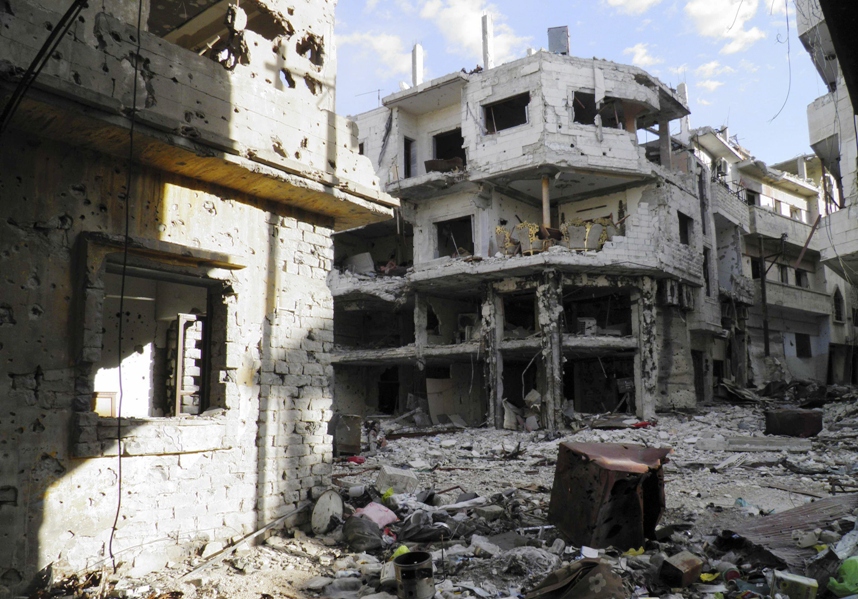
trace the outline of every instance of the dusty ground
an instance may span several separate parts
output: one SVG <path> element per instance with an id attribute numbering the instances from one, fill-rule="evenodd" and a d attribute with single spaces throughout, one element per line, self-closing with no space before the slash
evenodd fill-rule
<path id="1" fill-rule="evenodd" d="M 389 465 L 410 469 L 417 474 L 422 488 L 432 487 L 438 492 L 457 487 L 444 495 L 448 504 L 462 491 L 472 491 L 486 498 L 512 488 L 520 508 L 517 522 L 505 524 L 506 528 L 544 524 L 560 441 L 631 442 L 654 447 L 670 447 L 674 451 L 665 469 L 666 512 L 661 524 L 692 524 L 692 531 L 686 532 L 690 545 L 725 528 L 741 528 L 743 521 L 772 512 L 780 512 L 831 494 L 832 483 L 854 485 L 858 463 L 854 427 L 858 419 L 858 405 L 850 400 L 828 403 L 824 409 L 825 430 L 812 440 L 811 451 L 746 452 L 738 463 L 715 472 L 717 465 L 737 454 L 711 448 L 727 437 L 763 437 L 764 420 L 761 407 L 724 404 L 702 407 L 694 414 L 660 414 L 654 427 L 599 430 L 591 428 L 592 418 L 580 421 L 581 430 L 550 440 L 545 433 L 468 429 L 393 440 L 360 465 L 342 461 L 335 465 L 334 480 L 343 488 L 359 485 L 373 485 L 379 465 Z M 372 570 L 345 545 L 338 530 L 323 538 L 313 538 L 299 531 L 282 530 L 257 547 L 246 546 L 227 559 L 184 581 L 179 578 L 206 560 L 200 557 L 137 580 L 119 577 L 115 594 L 131 597 L 160 597 L 171 590 L 191 599 L 265 599 L 269 597 L 316 597 L 319 593 L 305 589 L 306 582 L 321 575 L 336 579 L 338 571 Z M 454 581 L 492 582 L 493 570 L 480 567 L 480 559 L 469 557 L 464 571 Z M 509 597 L 508 584 L 521 591 L 513 582 L 505 581 L 500 590 L 488 583 L 488 596 Z M 330 586 L 322 596 L 357 597 L 358 593 L 336 593 Z M 464 596 L 473 592 L 457 590 L 447 596 Z M 549 543 L 557 534 L 543 533 Z M 570 549 L 561 558 L 574 559 Z M 500 531 L 501 523 L 488 526 Z M 376 555 L 383 562 L 388 553 Z M 364 588 L 361 597 L 374 590 Z"/>

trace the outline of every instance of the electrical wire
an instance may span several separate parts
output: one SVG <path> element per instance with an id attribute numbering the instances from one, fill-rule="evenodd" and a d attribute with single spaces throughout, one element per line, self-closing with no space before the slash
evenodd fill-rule
<path id="1" fill-rule="evenodd" d="M 56 48 L 77 18 L 82 9 L 86 6 L 87 0 L 75 0 L 63 16 L 53 27 L 50 34 L 27 69 L 0 115 L 0 136 L 4 132 L 18 108 L 23 98 L 44 67 L 48 60 L 54 53 Z"/>
<path id="2" fill-rule="evenodd" d="M 139 68 L 141 48 L 142 18 L 143 0 L 138 0 L 138 8 L 136 28 L 136 48 L 134 58 L 134 68 L 132 106 L 130 117 L 128 160 L 126 175 L 124 216 L 124 235 L 119 308 L 118 338 L 117 350 L 119 385 L 119 394 L 117 408 L 117 500 L 115 515 L 109 538 L 108 551 L 114 573 L 118 570 L 113 546 L 121 513 L 122 501 L 122 405 L 124 393 L 122 370 L 122 350 L 125 295 L 130 237 L 130 205 L 132 197 L 132 169 L 134 157 L 134 136 L 136 121 Z"/>
<path id="3" fill-rule="evenodd" d="M 785 99 L 782 105 L 778 111 L 768 122 L 771 123 L 780 115 L 786 106 L 791 92 L 792 77 L 791 62 L 791 52 L 790 31 L 789 12 L 787 4 L 788 0 L 784 0 L 785 6 L 785 16 L 787 33 L 786 37 L 788 69 L 788 87 Z"/>

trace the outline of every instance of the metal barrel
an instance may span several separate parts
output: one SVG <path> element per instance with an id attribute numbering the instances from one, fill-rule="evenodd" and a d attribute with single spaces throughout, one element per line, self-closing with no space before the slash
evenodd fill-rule
<path id="1" fill-rule="evenodd" d="M 394 558 L 394 566 L 397 585 L 397 594 L 399 599 L 431 599 L 435 594 L 435 587 L 431 554 L 424 552 L 409 552 Z"/>

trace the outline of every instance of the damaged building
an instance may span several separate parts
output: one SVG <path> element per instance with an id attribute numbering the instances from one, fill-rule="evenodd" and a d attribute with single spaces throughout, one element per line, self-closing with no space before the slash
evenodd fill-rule
<path id="1" fill-rule="evenodd" d="M 822 265 L 820 237 L 813 235 L 827 179 L 817 161 L 797 160 L 770 168 L 731 140 L 726 131 L 690 128 L 685 85 L 673 90 L 640 68 L 568 55 L 568 34 L 549 29 L 550 48 L 500 66 L 492 66 L 490 24 L 484 23 L 484 68 L 422 81 L 421 50 L 415 47 L 413 86 L 383 98 L 382 107 L 357 116 L 360 151 L 371 160 L 385 189 L 402 202 L 394 220 L 335 234 L 335 271 L 329 276 L 335 304 L 335 411 L 348 414 L 394 413 L 422 407 L 433 421 L 556 430 L 575 412 L 630 412 L 645 420 L 660 410 L 688 410 L 724 391 L 721 383 L 742 387 L 791 378 L 850 381 L 853 291 L 844 279 Z"/>
<path id="2" fill-rule="evenodd" d="M 391 218 L 398 201 L 381 191 L 369 160 L 359 155 L 355 125 L 333 112 L 336 63 L 333 39 L 334 3 L 311 0 L 246 0 L 235 6 L 217 0 L 101 3 L 7 0 L 0 9 L 0 247 L 0 399 L 0 590 L 23 591 L 37 572 L 69 573 L 111 564 L 144 574 L 208 543 L 229 542 L 303 506 L 330 485 L 331 439 L 326 430 L 332 403 L 329 354 L 333 342 L 334 302 L 325 280 L 333 259 L 332 232 Z"/>

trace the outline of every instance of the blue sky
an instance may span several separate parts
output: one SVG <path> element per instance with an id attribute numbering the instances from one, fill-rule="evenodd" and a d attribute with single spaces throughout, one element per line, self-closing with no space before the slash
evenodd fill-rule
<path id="1" fill-rule="evenodd" d="M 594 57 L 640 66 L 673 87 L 685 80 L 689 90 L 692 127 L 729 125 L 731 135 L 759 159 L 772 163 L 809 152 L 806 116 L 807 104 L 827 92 L 796 35 L 795 8 L 791 0 L 530 0 L 339 0 L 336 30 L 338 56 L 337 113 L 351 115 L 378 107 L 378 93 L 384 96 L 399 90 L 399 81 L 410 82 L 411 65 L 410 52 L 414 43 L 421 43 L 425 51 L 425 80 L 465 68 L 470 70 L 481 63 L 481 15 L 491 13 L 494 23 L 496 64 L 525 56 L 527 48 L 547 48 L 547 27 L 569 26 L 571 54 L 583 57 Z M 786 102 L 779 116 L 772 120 Z"/>

